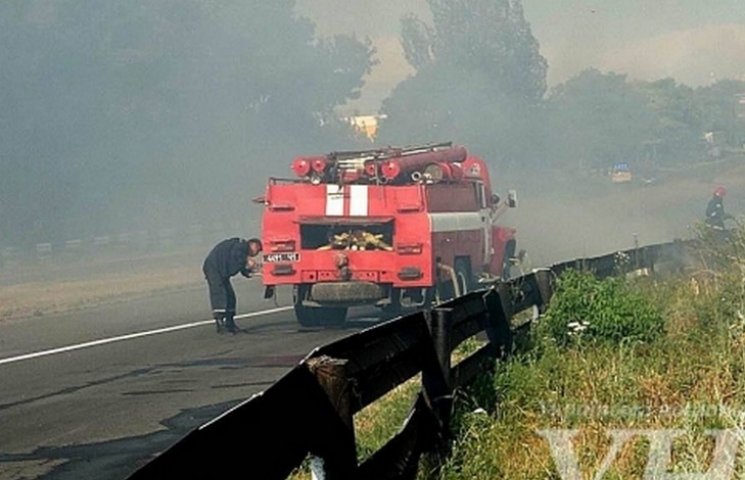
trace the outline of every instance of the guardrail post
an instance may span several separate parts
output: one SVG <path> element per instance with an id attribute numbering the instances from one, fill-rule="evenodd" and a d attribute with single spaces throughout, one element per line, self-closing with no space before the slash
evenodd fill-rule
<path id="1" fill-rule="evenodd" d="M 315 478 L 326 480 L 347 480 L 355 477 L 355 472 L 357 468 L 356 447 L 354 431 L 352 401 L 352 386 L 347 378 L 346 371 L 347 360 L 323 356 L 316 358 L 309 359 L 306 363 L 310 371 L 326 394 L 338 416 L 334 421 L 335 425 L 328 425 L 327 431 L 314 433 L 319 437 L 328 437 L 329 432 L 339 431 L 342 435 L 335 435 L 332 442 L 320 441 L 318 451 L 310 451 L 316 458 L 312 458 L 313 474 Z"/>
<path id="2" fill-rule="evenodd" d="M 553 272 L 547 268 L 543 268 L 534 271 L 536 281 L 541 297 L 541 305 L 538 305 L 539 313 L 544 313 L 548 306 L 553 295 L 553 287 L 552 283 L 553 277 Z"/>
<path id="3" fill-rule="evenodd" d="M 644 267 L 648 269 L 649 272 L 655 272 L 655 264 L 657 259 L 658 253 L 658 248 L 646 246 L 642 248 L 642 255 L 643 263 Z"/>
<path id="4" fill-rule="evenodd" d="M 647 266 L 644 261 L 644 259 L 640 259 L 644 252 L 640 250 L 639 238 L 637 233 L 633 233 L 634 243 L 634 258 L 635 262 L 634 267 L 636 271 L 643 267 L 646 268 Z"/>
<path id="5" fill-rule="evenodd" d="M 508 284 L 500 283 L 495 288 L 485 295 L 484 299 L 487 310 L 487 325 L 485 329 L 490 345 L 493 347 L 496 358 L 504 358 L 511 353 L 513 342 L 513 338 L 511 329 L 512 307 L 512 296 Z"/>
<path id="6" fill-rule="evenodd" d="M 691 262 L 688 250 L 686 248 L 686 242 L 679 240 L 675 240 L 671 246 L 669 244 L 666 253 L 661 246 L 660 249 L 663 252 L 659 252 L 655 260 L 656 262 L 660 260 L 660 256 L 672 257 L 675 261 L 676 269 L 677 272 L 682 272 Z M 688 245 L 690 245 L 689 241 Z"/>
<path id="7" fill-rule="evenodd" d="M 422 460 L 428 473 L 425 478 L 438 478 L 440 468 L 445 458 L 449 455 L 450 423 L 453 405 L 453 396 L 451 372 L 451 343 L 450 339 L 453 323 L 453 308 L 434 308 L 427 318 L 427 324 L 433 344 L 437 364 L 422 369 L 422 379 L 424 398 L 434 414 L 437 425 L 437 438 L 429 440 L 435 448 L 425 454 Z"/>
<path id="8" fill-rule="evenodd" d="M 453 314 L 452 309 L 448 308 L 436 308 L 432 310 L 428 325 L 433 342 L 436 354 L 446 382 L 448 385 L 450 382 L 451 355 L 450 336 L 453 321 L 452 318 Z"/>

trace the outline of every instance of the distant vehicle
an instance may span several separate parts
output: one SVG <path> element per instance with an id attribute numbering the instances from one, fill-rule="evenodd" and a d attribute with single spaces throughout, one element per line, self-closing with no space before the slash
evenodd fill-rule
<path id="1" fill-rule="evenodd" d="M 632 181 L 632 174 L 630 169 L 628 163 L 615 163 L 612 167 L 610 175 L 611 181 L 613 183 L 626 183 Z"/>

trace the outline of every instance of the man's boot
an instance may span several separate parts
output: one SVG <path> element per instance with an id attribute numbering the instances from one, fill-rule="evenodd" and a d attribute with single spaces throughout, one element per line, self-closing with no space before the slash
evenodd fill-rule
<path id="1" fill-rule="evenodd" d="M 219 335 L 225 331 L 225 321 L 224 317 L 220 316 L 216 316 L 215 319 L 216 327 L 216 331 Z"/>
<path id="2" fill-rule="evenodd" d="M 225 317 L 224 326 L 225 330 L 233 334 L 237 334 L 239 330 L 236 324 L 235 324 L 233 315 L 228 315 Z"/>

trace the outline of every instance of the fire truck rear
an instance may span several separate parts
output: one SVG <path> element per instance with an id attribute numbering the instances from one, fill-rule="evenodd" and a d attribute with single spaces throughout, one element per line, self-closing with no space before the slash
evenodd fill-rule
<path id="1" fill-rule="evenodd" d="M 307 326 L 343 322 L 350 306 L 375 305 L 391 316 L 410 308 L 426 307 L 434 301 L 457 296 L 473 288 L 479 277 L 506 277 L 515 251 L 514 229 L 497 226 L 494 220 L 507 208 L 515 205 L 514 194 L 503 200 L 493 194 L 486 165 L 482 160 L 469 154 L 464 147 L 447 143 L 412 147 L 350 152 L 336 152 L 321 156 L 295 158 L 292 167 L 297 179 L 270 179 L 263 202 L 265 206 L 262 222 L 263 260 L 263 281 L 269 292 L 279 285 L 292 285 L 294 289 L 294 308 L 299 323 Z"/>

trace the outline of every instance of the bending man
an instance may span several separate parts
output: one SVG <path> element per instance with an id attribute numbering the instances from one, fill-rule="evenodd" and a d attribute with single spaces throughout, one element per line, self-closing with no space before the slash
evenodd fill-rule
<path id="1" fill-rule="evenodd" d="M 236 309 L 236 296 L 230 280 L 232 276 L 241 273 L 245 278 L 250 278 L 252 271 L 256 264 L 252 258 L 259 254 L 262 250 L 262 245 L 259 239 L 253 238 L 247 241 L 240 238 L 232 238 L 221 241 L 210 252 L 203 263 L 203 269 L 208 285 L 211 304 L 218 334 L 226 330 L 235 334 L 238 330 L 234 320 Z"/>

